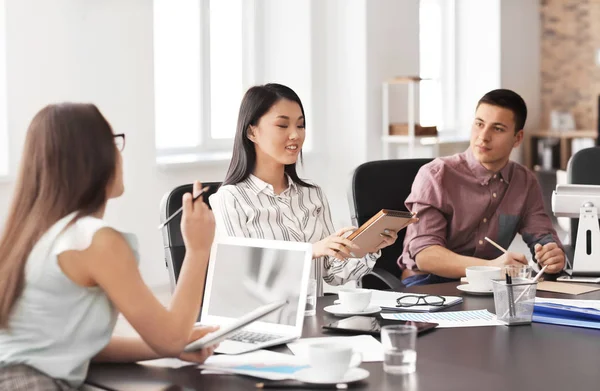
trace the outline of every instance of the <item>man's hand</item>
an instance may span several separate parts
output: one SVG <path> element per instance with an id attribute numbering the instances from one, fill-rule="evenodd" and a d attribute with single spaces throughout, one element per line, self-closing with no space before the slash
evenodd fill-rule
<path id="1" fill-rule="evenodd" d="M 501 256 L 495 259 L 490 262 L 491 265 L 501 267 L 508 265 L 527 265 L 528 263 L 527 259 L 524 254 L 519 253 L 511 252 L 510 251 L 505 253 Z"/>
<path id="2" fill-rule="evenodd" d="M 546 273 L 553 274 L 559 273 L 563 269 L 565 265 L 565 255 L 561 248 L 555 243 L 551 242 L 544 245 L 536 244 L 534 248 L 535 252 L 535 258 L 541 267 L 546 266 Z"/>

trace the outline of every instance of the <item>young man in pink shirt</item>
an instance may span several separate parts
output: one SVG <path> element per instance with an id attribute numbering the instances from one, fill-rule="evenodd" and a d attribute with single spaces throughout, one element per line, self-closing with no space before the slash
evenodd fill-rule
<path id="1" fill-rule="evenodd" d="M 523 166 L 510 160 L 511 151 L 522 143 L 527 111 L 526 104 L 518 94 L 510 90 L 498 89 L 485 94 L 478 103 L 471 132 L 470 147 L 466 152 L 447 157 L 439 158 L 421 168 L 414 181 L 411 192 L 406 201 L 407 209 L 417 213 L 419 222 L 408 227 L 404 243 L 404 250 L 397 263 L 403 269 L 402 280 L 407 286 L 455 280 L 465 275 L 465 267 L 479 265 L 493 265 L 528 264 L 526 255 L 512 252 L 504 254 L 485 240 L 486 235 L 506 249 L 518 232 L 530 248 L 535 260 L 542 266 L 547 265 L 546 273 L 559 273 L 565 265 L 565 254 L 549 217 L 544 210 L 541 188 L 534 173 Z"/>

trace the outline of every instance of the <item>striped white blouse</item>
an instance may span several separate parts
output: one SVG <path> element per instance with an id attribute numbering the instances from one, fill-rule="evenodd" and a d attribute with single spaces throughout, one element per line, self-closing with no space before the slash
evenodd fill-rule
<path id="1" fill-rule="evenodd" d="M 222 186 L 209 200 L 215 216 L 218 233 L 234 237 L 241 237 L 314 243 L 319 241 L 335 232 L 328 202 L 320 187 L 311 188 L 297 185 L 288 177 L 289 187 L 279 195 L 275 194 L 272 186 L 251 174 L 248 179 L 235 185 Z M 331 285 L 340 285 L 352 280 L 357 280 L 371 271 L 381 252 L 369 254 L 362 258 L 355 258 L 342 261 L 330 256 L 323 257 L 321 264 L 323 280 Z"/>

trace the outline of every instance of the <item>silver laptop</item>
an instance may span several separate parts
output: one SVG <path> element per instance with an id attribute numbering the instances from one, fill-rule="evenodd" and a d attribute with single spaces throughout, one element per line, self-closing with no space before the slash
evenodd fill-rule
<path id="1" fill-rule="evenodd" d="M 312 244 L 304 243 L 225 237 L 216 239 L 211 252 L 202 307 L 199 322 L 204 325 L 230 325 L 240 318 L 257 308 L 276 301 L 285 300 L 289 303 L 279 309 L 244 327 L 220 343 L 216 353 L 238 354 L 285 343 L 299 338 L 302 334 L 308 282 L 312 261 Z"/>

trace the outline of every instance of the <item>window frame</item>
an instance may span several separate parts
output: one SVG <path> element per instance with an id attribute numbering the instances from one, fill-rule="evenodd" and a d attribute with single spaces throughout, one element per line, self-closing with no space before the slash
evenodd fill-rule
<path id="1" fill-rule="evenodd" d="M 441 124 L 435 124 L 439 133 L 456 132 L 457 120 L 457 110 L 456 103 L 458 95 L 456 87 L 456 51 L 457 47 L 456 42 L 456 0 L 436 0 L 441 8 L 442 27 L 441 30 L 441 71 L 438 78 L 429 78 L 428 81 L 439 83 L 441 88 Z M 424 99 L 419 95 L 419 107 L 424 104 Z"/>
<path id="2" fill-rule="evenodd" d="M 211 76 L 210 57 L 211 53 L 210 40 L 210 0 L 199 0 L 200 4 L 199 10 L 200 14 L 200 67 L 198 71 L 200 75 L 200 104 L 198 138 L 199 145 L 190 147 L 161 148 L 155 140 L 156 157 L 159 161 L 179 155 L 208 155 L 231 150 L 234 137 L 218 139 L 211 136 Z M 256 28 L 256 0 L 242 0 L 242 89 L 245 90 L 256 82 L 256 39 L 257 35 Z M 159 128 L 155 128 L 155 132 L 159 132 Z"/>

